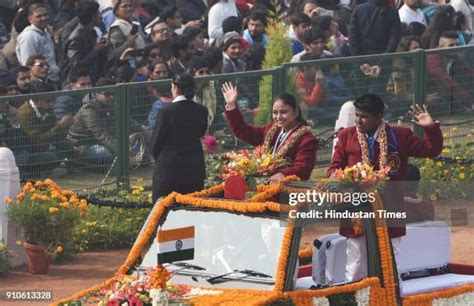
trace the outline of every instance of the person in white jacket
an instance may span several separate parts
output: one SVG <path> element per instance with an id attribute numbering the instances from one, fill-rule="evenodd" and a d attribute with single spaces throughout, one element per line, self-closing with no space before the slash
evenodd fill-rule
<path id="1" fill-rule="evenodd" d="M 237 8 L 234 0 L 221 0 L 212 6 L 209 11 L 208 16 L 208 32 L 210 40 L 216 40 L 220 38 L 224 35 L 223 31 L 222 26 L 223 21 L 229 17 L 234 16 L 238 16 Z"/>

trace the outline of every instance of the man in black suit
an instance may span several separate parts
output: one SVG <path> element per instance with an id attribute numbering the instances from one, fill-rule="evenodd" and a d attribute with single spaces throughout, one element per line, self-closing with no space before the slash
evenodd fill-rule
<path id="1" fill-rule="evenodd" d="M 195 84 L 193 77 L 186 73 L 176 74 L 173 79 L 171 89 L 173 97 L 173 102 L 160 109 L 151 140 L 151 149 L 156 162 L 153 178 L 153 201 L 174 191 L 181 193 L 189 193 L 203 189 L 206 174 L 204 158 L 201 140 L 207 130 L 207 119 L 208 113 L 207 108 L 191 100 L 194 96 Z"/>

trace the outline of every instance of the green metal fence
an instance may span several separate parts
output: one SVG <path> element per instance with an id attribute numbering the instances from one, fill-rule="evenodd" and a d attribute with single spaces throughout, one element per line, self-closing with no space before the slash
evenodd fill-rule
<path id="1" fill-rule="evenodd" d="M 223 82 L 231 82 L 237 85 L 239 90 L 239 106 L 247 122 L 260 124 L 271 119 L 271 99 L 285 90 L 294 93 L 298 98 L 304 115 L 313 122 L 314 133 L 320 137 L 328 137 L 333 133 L 334 123 L 342 104 L 364 93 L 375 93 L 383 97 L 387 105 L 386 120 L 408 119 L 407 112 L 413 103 L 428 104 L 433 116 L 447 118 L 472 116 L 464 111 L 472 105 L 474 94 L 474 47 L 460 47 L 449 49 L 330 59 L 284 64 L 271 70 L 257 71 L 209 76 L 197 79 L 196 100 L 206 106 L 210 112 L 208 134 L 217 136 L 222 151 L 236 149 L 246 146 L 234 138 L 226 123 L 223 113 L 225 103 L 220 88 Z M 170 79 L 160 81 L 128 84 L 74 91 L 61 91 L 41 94 L 0 97 L 0 105 L 5 106 L 5 102 L 19 109 L 20 116 L 9 115 L 4 107 L 0 110 L 0 136 L 2 141 L 14 151 L 22 178 L 32 180 L 64 175 L 58 168 L 66 168 L 68 173 L 60 178 L 61 185 L 75 190 L 103 188 L 116 188 L 117 184 L 124 188 L 134 184 L 150 185 L 153 165 L 147 146 L 154 122 L 152 109 L 164 102 L 171 100 Z M 103 139 L 103 135 L 84 134 L 80 143 L 72 141 L 67 127 L 56 127 L 55 115 L 59 117 L 65 114 L 76 115 L 74 124 L 87 130 L 89 125 L 79 120 L 85 116 L 76 116 L 80 108 L 104 97 L 103 93 L 113 94 L 115 102 L 111 108 L 99 108 L 101 116 L 100 130 L 112 137 L 116 144 L 116 150 L 105 150 L 98 139 Z M 331 155 L 331 144 L 318 150 L 318 165 L 327 164 Z M 48 100 L 53 111 L 43 119 L 47 112 L 40 109 L 38 114 L 31 106 L 30 99 L 36 105 Z M 374 69 L 375 73 L 369 76 L 363 73 L 369 69 Z"/>

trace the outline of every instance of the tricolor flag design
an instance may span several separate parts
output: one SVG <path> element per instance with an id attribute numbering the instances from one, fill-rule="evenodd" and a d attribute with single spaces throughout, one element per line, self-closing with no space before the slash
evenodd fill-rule
<path id="1" fill-rule="evenodd" d="M 157 236 L 157 246 L 158 264 L 194 259 L 194 237 L 195 229 L 193 225 L 188 227 L 178 228 L 166 230 L 159 230 Z"/>

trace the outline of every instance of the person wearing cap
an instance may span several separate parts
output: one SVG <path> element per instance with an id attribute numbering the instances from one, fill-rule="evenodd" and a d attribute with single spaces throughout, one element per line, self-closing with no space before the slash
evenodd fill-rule
<path id="1" fill-rule="evenodd" d="M 159 197 L 164 196 L 174 191 L 181 193 L 187 193 L 203 190 L 206 173 L 203 150 L 201 140 L 207 129 L 207 121 L 208 113 L 207 108 L 191 100 L 195 97 L 196 85 L 194 79 L 189 73 L 180 73 L 173 77 L 171 88 L 173 99 L 172 103 L 165 106 L 159 112 L 151 139 L 150 150 L 156 162 L 153 177 L 153 201 L 156 202 Z"/>
<path id="2" fill-rule="evenodd" d="M 106 53 L 109 49 L 109 45 L 105 39 L 97 40 L 97 35 L 93 27 L 100 26 L 102 20 L 99 11 L 99 4 L 95 2 L 80 2 L 75 9 L 80 22 L 67 40 L 62 58 L 61 66 L 62 82 L 68 83 L 71 71 L 80 67 L 87 68 L 91 71 L 92 81 L 95 82 L 102 74 L 105 70 L 107 61 Z"/>
<path id="3" fill-rule="evenodd" d="M 215 81 L 213 80 L 208 81 L 197 82 L 197 88 L 195 97 L 195 101 L 200 104 L 204 106 L 208 109 L 208 126 L 209 128 L 214 120 L 217 104 Z M 211 75 L 209 64 L 204 56 L 193 56 L 190 61 L 188 67 L 188 72 L 195 77 L 200 77 L 207 76 Z"/>
<path id="4" fill-rule="evenodd" d="M 221 72 L 224 73 L 228 73 L 245 71 L 246 67 L 245 62 L 241 59 L 242 55 L 242 49 L 243 45 L 240 36 L 237 32 L 229 32 L 224 35 L 223 54 L 223 64 Z"/>

